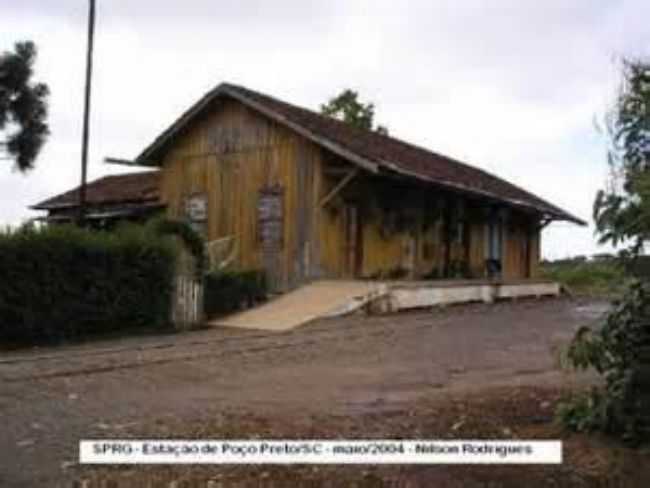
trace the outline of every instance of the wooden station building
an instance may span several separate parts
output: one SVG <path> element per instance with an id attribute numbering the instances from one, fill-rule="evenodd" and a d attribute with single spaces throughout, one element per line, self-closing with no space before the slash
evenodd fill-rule
<path id="1" fill-rule="evenodd" d="M 128 188 L 114 181 L 115 202 L 105 197 L 99 207 L 110 213 L 111 204 L 133 215 L 164 207 L 169 216 L 189 220 L 206 238 L 207 243 L 229 239 L 236 249 L 233 265 L 240 269 L 265 268 L 273 291 L 289 290 L 314 279 L 329 278 L 431 279 L 442 278 L 481 279 L 499 277 L 506 279 L 536 278 L 538 272 L 542 228 L 554 219 L 586 224 L 568 212 L 486 171 L 386 135 L 362 129 L 239 86 L 221 83 L 202 98 L 178 118 L 133 161 L 134 165 L 156 167 L 158 172 L 112 177 L 141 179 Z M 32 207 L 50 212 L 46 219 L 53 220 L 73 211 L 77 189 Z M 88 201 L 98 201 L 93 182 L 88 186 Z"/>

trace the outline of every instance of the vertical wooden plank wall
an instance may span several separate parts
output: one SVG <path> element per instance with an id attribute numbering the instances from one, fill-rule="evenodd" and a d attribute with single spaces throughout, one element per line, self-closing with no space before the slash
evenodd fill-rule
<path id="1" fill-rule="evenodd" d="M 278 278 L 282 289 L 290 288 L 315 272 L 314 256 L 318 246 L 310 237 L 313 224 L 316 219 L 314 202 L 319 184 L 321 149 L 274 122 L 259 115 L 238 102 L 229 100 L 219 100 L 215 106 L 178 136 L 167 152 L 163 162 L 162 195 L 171 216 L 183 217 L 185 197 L 198 193 L 207 194 L 208 204 L 207 241 L 236 235 L 238 250 L 237 264 L 240 269 L 260 268 L 262 264 L 260 243 L 258 237 L 257 208 L 260 189 L 279 186 L 284 189 L 284 204 L 283 247 L 280 254 L 281 274 Z"/>
<path id="2" fill-rule="evenodd" d="M 207 237 L 209 241 L 228 236 L 236 236 L 238 247 L 237 266 L 241 269 L 261 268 L 263 263 L 258 235 L 257 208 L 260 189 L 279 185 L 284 191 L 284 242 L 279 258 L 281 275 L 278 279 L 283 289 L 292 288 L 311 278 L 322 277 L 352 277 L 346 265 L 344 212 L 339 203 L 320 209 L 319 201 L 338 181 L 324 175 L 325 165 L 333 159 L 331 154 L 302 137 L 234 100 L 220 99 L 174 140 L 167 150 L 163 163 L 162 195 L 171 216 L 183 218 L 185 198 L 195 194 L 206 194 L 208 202 Z M 361 276 L 368 276 L 413 264 L 412 277 L 419 278 L 434 269 L 443 271 L 446 251 L 443 222 L 424 228 L 426 204 L 415 209 L 417 224 L 414 229 L 387 237 L 382 235 L 376 213 L 361 212 L 363 243 Z M 539 233 L 531 232 L 530 223 L 516 214 L 505 230 L 503 274 L 505 278 L 524 278 L 527 267 L 535 275 L 539 258 Z M 450 259 L 468 260 L 471 273 L 478 278 L 483 274 L 486 251 L 486 229 L 483 208 L 475 203 L 468 210 L 467 227 L 469 248 L 455 243 L 450 250 Z M 431 198 L 431 190 L 425 190 L 422 201 Z M 530 253 L 524 254 L 526 245 L 530 246 Z"/>
<path id="3" fill-rule="evenodd" d="M 513 213 L 506 223 L 505 227 L 504 246 L 505 253 L 503 265 L 503 277 L 506 279 L 515 279 L 531 277 L 536 277 L 537 273 L 539 258 L 539 231 L 535 230 L 534 222 L 530 218 L 518 213 Z"/>
<path id="4" fill-rule="evenodd" d="M 361 277 L 383 276 L 389 271 L 412 266 L 409 277 L 418 279 L 434 271 L 442 273 L 445 267 L 447 241 L 442 218 L 432 226 L 424 227 L 426 204 L 417 209 L 417 224 L 413 229 L 387 236 L 380 232 L 382 213 L 376 209 L 362 213 L 363 225 L 363 261 Z M 539 259 L 539 233 L 533 232 L 531 219 L 512 211 L 503 229 L 503 247 L 502 277 L 508 279 L 536 277 Z M 488 253 L 487 210 L 477 202 L 467 203 L 466 230 L 467 235 L 464 243 L 452 242 L 449 252 L 449 260 L 467 262 L 472 278 L 487 278 L 485 263 Z M 335 208 L 323 211 L 321 233 L 323 245 L 323 265 L 330 276 L 348 277 L 345 267 L 343 210 Z M 414 245 L 415 257 L 409 256 Z"/>
<path id="5" fill-rule="evenodd" d="M 541 231 L 537 227 L 536 222 L 531 222 L 531 226 L 532 228 L 530 232 L 531 240 L 530 242 L 531 250 L 529 258 L 530 260 L 529 267 L 530 265 L 530 278 L 538 278 L 540 275 L 541 244 Z"/>

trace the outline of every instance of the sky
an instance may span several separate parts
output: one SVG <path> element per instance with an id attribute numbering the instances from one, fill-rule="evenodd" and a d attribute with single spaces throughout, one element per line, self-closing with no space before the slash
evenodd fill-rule
<path id="1" fill-rule="evenodd" d="M 590 214 L 595 193 L 607 180 L 606 139 L 596 128 L 614 99 L 620 79 L 621 59 L 650 55 L 650 3 L 646 0 L 456 0 L 392 1 L 222 0 L 97 0 L 97 12 L 89 158 L 89 178 L 133 170 L 103 163 L 104 156 L 132 159 L 194 101 L 220 82 L 229 81 L 313 109 L 347 87 L 357 90 L 363 99 L 376 103 L 376 122 L 388 127 L 391 135 L 478 166 L 523 187 L 590 222 L 588 227 L 553 222 L 544 232 L 542 255 L 551 259 L 610 250 L 597 246 Z M 11 49 L 16 41 L 30 39 L 38 45 L 36 79 L 50 85 L 50 136 L 32 172 L 22 174 L 0 159 L 0 225 L 14 225 L 39 214 L 26 207 L 79 184 L 87 12 L 86 0 L 5 0 L 0 3 L 0 51 Z"/>

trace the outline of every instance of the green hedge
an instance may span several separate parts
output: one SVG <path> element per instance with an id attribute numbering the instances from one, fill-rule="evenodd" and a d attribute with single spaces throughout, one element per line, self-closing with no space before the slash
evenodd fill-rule
<path id="1" fill-rule="evenodd" d="M 252 270 L 250 271 L 235 272 L 229 271 L 208 273 L 205 277 L 204 284 L 204 305 L 206 316 L 213 317 L 226 314 L 255 304 L 266 299 L 267 291 L 266 277 L 263 271 Z"/>
<path id="2" fill-rule="evenodd" d="M 157 236 L 141 227 L 129 227 L 111 233 L 85 230 L 69 226 L 55 226 L 39 230 L 27 230 L 0 233 L 0 344 L 29 344 L 48 343 L 81 338 L 96 334 L 143 327 L 163 328 L 169 325 L 176 252 L 172 239 Z"/>

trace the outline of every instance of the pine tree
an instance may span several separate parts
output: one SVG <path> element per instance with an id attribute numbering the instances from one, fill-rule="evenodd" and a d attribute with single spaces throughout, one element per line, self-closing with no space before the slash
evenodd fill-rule
<path id="1" fill-rule="evenodd" d="M 36 159 L 49 133 L 49 128 L 47 123 L 49 87 L 45 84 L 32 82 L 33 68 L 37 53 L 36 45 L 30 41 L 16 43 L 14 51 L 7 51 L 0 55 L 0 149 L 7 156 L 3 159 L 13 160 L 20 171 L 25 172 L 33 168 Z"/>

